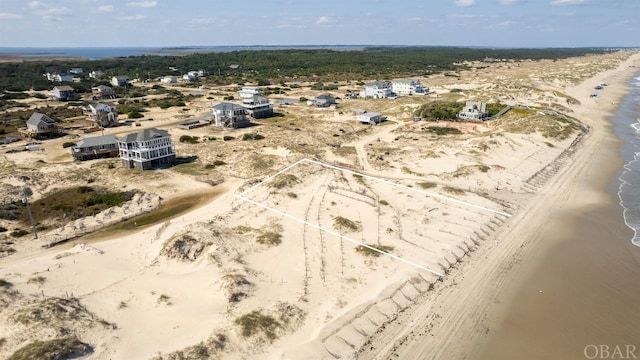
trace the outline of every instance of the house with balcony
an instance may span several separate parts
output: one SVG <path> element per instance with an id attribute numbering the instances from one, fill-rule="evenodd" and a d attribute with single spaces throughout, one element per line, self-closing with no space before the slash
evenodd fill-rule
<path id="1" fill-rule="evenodd" d="M 165 76 L 159 81 L 164 84 L 170 84 L 177 83 L 177 79 L 176 76 Z"/>
<path id="2" fill-rule="evenodd" d="M 96 100 L 105 99 L 115 99 L 116 95 L 113 89 L 112 88 L 105 85 L 101 85 L 96 87 L 92 87 L 92 95 Z"/>
<path id="3" fill-rule="evenodd" d="M 94 104 L 90 104 L 82 107 L 83 113 L 87 118 L 91 122 L 92 126 L 102 127 L 104 128 L 118 125 L 118 119 L 117 112 L 115 104 L 109 103 L 98 103 Z"/>
<path id="4" fill-rule="evenodd" d="M 175 146 L 168 131 L 154 128 L 149 128 L 136 133 L 126 135 L 117 139 L 117 144 L 122 165 L 124 168 L 144 170 L 170 166 L 175 162 L 176 157 Z"/>
<path id="5" fill-rule="evenodd" d="M 74 90 L 72 87 L 68 86 L 56 86 L 53 90 L 54 94 L 54 98 L 59 101 L 67 101 L 76 99 L 76 95 Z"/>
<path id="6" fill-rule="evenodd" d="M 26 137 L 30 138 L 34 138 L 51 137 L 56 135 L 62 133 L 63 128 L 58 125 L 55 121 L 44 114 L 36 112 L 34 112 L 31 116 L 26 123 L 26 128 L 19 129 L 19 132 Z"/>
<path id="7" fill-rule="evenodd" d="M 394 94 L 392 90 L 391 83 L 386 81 L 374 81 L 372 82 L 365 83 L 364 87 L 360 94 L 360 97 L 365 98 L 393 98 Z"/>
<path id="8" fill-rule="evenodd" d="M 486 103 L 478 101 L 467 101 L 466 104 L 462 110 L 458 115 L 458 118 L 466 120 L 481 120 L 488 117 L 488 112 L 486 107 Z"/>
<path id="9" fill-rule="evenodd" d="M 267 98 L 263 96 L 259 88 L 250 86 L 245 86 L 238 92 L 242 101 L 242 106 L 245 110 L 245 114 L 255 119 L 273 117 L 273 106 Z"/>
<path id="10" fill-rule="evenodd" d="M 420 80 L 414 79 L 406 78 L 404 79 L 396 79 L 392 81 L 392 92 L 398 95 L 424 95 L 429 92 L 429 88 L 424 88 Z"/>
<path id="11" fill-rule="evenodd" d="M 226 102 L 222 102 L 212 107 L 212 125 L 224 128 L 239 128 L 248 126 L 250 123 L 246 116 L 245 109 L 242 105 Z"/>
<path id="12" fill-rule="evenodd" d="M 106 136 L 89 137 L 80 141 L 74 146 L 70 148 L 73 159 L 81 161 L 102 158 L 118 157 L 119 153 L 118 142 L 114 135 L 104 135 Z"/>

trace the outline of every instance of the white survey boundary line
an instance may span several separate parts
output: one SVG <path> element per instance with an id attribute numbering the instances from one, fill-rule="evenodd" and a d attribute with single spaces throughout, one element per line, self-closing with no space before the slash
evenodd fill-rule
<path id="1" fill-rule="evenodd" d="M 390 253 L 381 250 L 343 235 L 291 215 L 279 210 L 244 197 L 248 193 L 279 175 L 304 162 L 308 162 L 341 171 L 353 174 L 408 190 L 425 194 L 429 196 L 442 199 L 493 213 L 499 214 L 510 218 L 512 215 L 507 213 L 480 206 L 438 194 L 416 189 L 379 178 L 363 174 L 347 169 L 305 158 L 298 161 L 284 168 L 237 195 L 237 198 L 275 213 L 290 219 L 356 244 L 390 257 L 397 260 L 434 274 L 440 277 L 445 275 Z"/>

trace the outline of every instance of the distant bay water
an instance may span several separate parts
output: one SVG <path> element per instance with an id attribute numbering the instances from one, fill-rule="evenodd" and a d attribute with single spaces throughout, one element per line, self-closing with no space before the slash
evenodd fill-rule
<path id="1" fill-rule="evenodd" d="M 183 55 L 195 53 L 220 52 L 224 52 L 248 50 L 265 50 L 312 49 L 355 50 L 362 49 L 369 46 L 363 45 L 294 45 L 286 46 L 275 45 L 271 46 L 257 45 L 252 45 L 248 46 L 208 46 L 176 47 L 0 47 L 0 57 L 25 58 L 80 58 L 92 60 L 96 60 L 108 58 L 125 57 L 147 55 L 167 56 L 174 55 Z"/>

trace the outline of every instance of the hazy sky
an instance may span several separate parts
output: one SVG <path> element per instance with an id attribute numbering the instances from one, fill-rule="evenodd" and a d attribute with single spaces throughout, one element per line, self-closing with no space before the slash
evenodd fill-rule
<path id="1" fill-rule="evenodd" d="M 30 47 L 143 46 L 280 45 L 357 45 L 431 45 L 537 47 L 640 46 L 640 0 L 318 0 L 312 1 L 290 0 L 150 0 L 134 1 L 102 0 L 0 0 L 0 47 L 26 46 Z"/>

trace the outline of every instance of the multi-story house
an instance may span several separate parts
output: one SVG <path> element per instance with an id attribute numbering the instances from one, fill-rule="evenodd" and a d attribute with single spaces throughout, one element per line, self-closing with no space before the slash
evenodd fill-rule
<path id="1" fill-rule="evenodd" d="M 98 103 L 96 104 L 91 104 L 82 107 L 83 113 L 92 124 L 92 125 L 100 127 L 108 127 L 118 125 L 118 121 L 117 112 L 115 104 L 109 103 Z"/>
<path id="2" fill-rule="evenodd" d="M 489 115 L 486 108 L 486 103 L 480 102 L 471 101 L 467 101 L 465 106 L 462 110 L 457 116 L 461 119 L 473 119 L 478 120 L 483 119 Z"/>
<path id="3" fill-rule="evenodd" d="M 394 94 L 401 95 L 411 95 L 415 94 L 422 95 L 428 93 L 428 87 L 426 90 L 423 86 L 420 80 L 407 78 L 405 79 L 397 79 L 393 80 L 392 85 L 392 90 Z"/>
<path id="4" fill-rule="evenodd" d="M 365 83 L 363 90 L 361 92 L 360 96 L 364 98 L 390 98 L 394 96 L 391 87 L 391 83 L 384 81 L 374 81 L 372 82 Z"/>
<path id="5" fill-rule="evenodd" d="M 154 128 L 149 128 L 136 133 L 129 134 L 117 139 L 119 154 L 123 167 L 132 169 L 145 170 L 172 165 L 175 161 L 176 157 L 175 148 L 170 135 L 167 131 Z"/>
<path id="6" fill-rule="evenodd" d="M 213 125 L 218 127 L 233 128 L 238 128 L 248 126 L 250 123 L 246 117 L 245 108 L 238 104 L 223 102 L 212 107 L 212 111 Z"/>
<path id="7" fill-rule="evenodd" d="M 115 99 L 116 95 L 113 89 L 107 86 L 103 85 L 100 85 L 96 87 L 92 87 L 92 95 L 96 100 L 101 99 Z"/>
<path id="8" fill-rule="evenodd" d="M 238 92 L 242 101 L 242 105 L 247 115 L 255 119 L 273 117 L 273 106 L 267 98 L 262 95 L 261 91 L 257 87 L 245 86 Z"/>
<path id="9" fill-rule="evenodd" d="M 56 86 L 53 90 L 54 94 L 54 98 L 59 101 L 64 101 L 73 100 L 77 97 L 73 88 L 69 86 Z"/>

